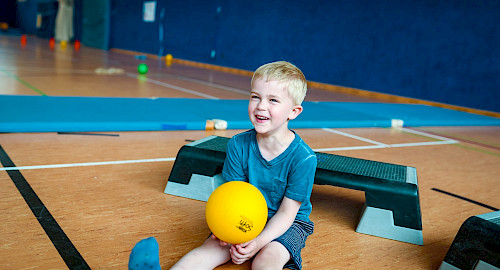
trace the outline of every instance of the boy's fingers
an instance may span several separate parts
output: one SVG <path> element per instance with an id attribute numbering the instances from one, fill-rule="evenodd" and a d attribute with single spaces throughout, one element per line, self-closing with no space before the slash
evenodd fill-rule
<path id="1" fill-rule="evenodd" d="M 239 253 L 246 254 L 252 252 L 254 246 L 250 245 L 251 242 L 247 242 L 242 244 L 236 245 L 237 250 Z"/>
<path id="2" fill-rule="evenodd" d="M 248 246 L 250 242 L 244 242 L 246 243 L 242 243 L 237 246 L 245 247 Z"/>
<path id="3" fill-rule="evenodd" d="M 241 264 L 245 262 L 248 259 L 240 254 L 236 254 L 232 253 L 231 256 L 231 260 L 232 258 L 233 263 L 237 264 Z"/>
<path id="4" fill-rule="evenodd" d="M 217 238 L 217 235 L 216 237 L 213 233 L 211 236 L 211 238 L 215 240 L 217 239 L 219 240 L 219 244 L 222 246 L 227 246 L 228 244 L 228 243 L 221 240 Z"/>
<path id="5" fill-rule="evenodd" d="M 236 260 L 233 259 L 233 261 L 232 259 L 233 263 L 238 265 L 244 263 L 244 261 Z"/>
<path id="6" fill-rule="evenodd" d="M 231 256 L 235 258 L 241 258 L 242 254 L 240 253 L 239 252 L 233 245 L 230 249 Z"/>
<path id="7" fill-rule="evenodd" d="M 243 247 L 239 245 L 236 247 L 236 250 L 239 251 L 237 252 L 242 254 L 247 253 L 244 251 L 246 251 L 245 247 Z"/>
<path id="8" fill-rule="evenodd" d="M 238 260 L 246 259 L 246 254 L 243 254 L 238 251 L 236 247 L 235 249 L 231 249 L 230 251 L 231 255 L 232 258 Z"/>

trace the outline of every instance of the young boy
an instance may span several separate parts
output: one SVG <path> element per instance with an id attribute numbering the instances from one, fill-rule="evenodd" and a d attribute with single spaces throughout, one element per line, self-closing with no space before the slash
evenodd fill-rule
<path id="1" fill-rule="evenodd" d="M 199 247 L 186 254 L 172 269 L 212 269 L 231 260 L 237 265 L 253 258 L 252 269 L 282 269 L 286 267 L 292 269 L 301 269 L 301 251 L 308 236 L 313 233 L 314 225 L 309 218 L 312 208 L 310 201 L 317 161 L 315 154 L 297 134 L 288 128 L 288 121 L 296 118 L 303 110 L 301 105 L 307 90 L 306 80 L 302 72 L 289 62 L 280 61 L 263 65 L 256 70 L 252 79 L 248 113 L 254 129 L 236 135 L 229 140 L 222 176 L 227 181 L 248 181 L 262 192 L 268 205 L 268 222 L 265 228 L 255 239 L 243 244 L 233 245 L 220 241 L 213 234 Z"/>

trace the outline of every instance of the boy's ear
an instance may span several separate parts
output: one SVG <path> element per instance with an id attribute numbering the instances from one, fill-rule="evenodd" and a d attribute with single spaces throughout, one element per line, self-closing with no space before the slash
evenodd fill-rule
<path id="1" fill-rule="evenodd" d="M 295 105 L 290 112 L 288 119 L 288 120 L 292 120 L 296 118 L 303 110 L 303 107 L 300 105 Z"/>

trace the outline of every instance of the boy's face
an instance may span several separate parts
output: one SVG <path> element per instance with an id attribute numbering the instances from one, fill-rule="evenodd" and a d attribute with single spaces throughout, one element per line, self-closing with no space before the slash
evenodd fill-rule
<path id="1" fill-rule="evenodd" d="M 262 79 L 258 79 L 253 82 L 248 108 L 249 117 L 258 134 L 272 135 L 288 130 L 288 121 L 296 118 L 301 112 L 303 108 L 299 105 L 294 105 L 291 97 L 281 82 L 275 81 L 271 81 L 267 82 Z"/>

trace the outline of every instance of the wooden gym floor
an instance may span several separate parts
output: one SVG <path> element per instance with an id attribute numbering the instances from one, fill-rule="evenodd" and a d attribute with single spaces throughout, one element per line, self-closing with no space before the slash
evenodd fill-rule
<path id="1" fill-rule="evenodd" d="M 0 133 L 0 145 L 17 169 L 8 171 L 0 166 L 0 269 L 67 269 L 63 256 L 72 257 L 71 244 L 91 269 L 126 269 L 131 248 L 141 239 L 154 236 L 160 244 L 160 261 L 163 269 L 168 269 L 184 254 L 201 243 L 210 234 L 204 220 L 204 203 L 163 193 L 176 153 L 183 144 L 214 134 L 229 137 L 243 130 L 211 131 L 117 132 L 78 134 L 36 133 Z M 303 251 L 304 269 L 437 269 L 462 223 L 470 216 L 491 212 L 500 206 L 500 187 L 498 183 L 500 172 L 500 127 L 415 127 L 401 130 L 384 128 L 306 129 L 296 130 L 312 148 L 331 153 L 417 167 L 423 226 L 424 245 L 420 246 L 356 233 L 355 229 L 364 203 L 364 192 L 328 186 L 315 186 L 312 195 L 313 211 L 311 217 L 316 226 Z M 20 46 L 19 37 L 0 35 L 0 95 L 90 96 L 113 97 L 174 97 L 201 98 L 206 94 L 222 99 L 247 99 L 250 77 L 175 63 L 169 67 L 157 59 L 138 60 L 132 55 L 114 51 L 108 52 L 83 46 L 78 53 L 70 46 L 64 50 L 57 46 L 54 51 L 49 50 L 49 41 L 30 36 L 25 47 Z M 56 250 L 57 240 L 51 240 L 36 218 L 47 218 L 48 212 L 67 238 L 67 254 L 61 256 Z M 311 88 L 306 100 L 366 102 L 385 102 Z M 28 188 L 19 188 L 13 183 L 24 179 L 42 203 L 35 216 L 21 194 L 29 192 Z M 136 78 L 136 67 L 143 60 L 150 68 L 147 80 Z M 95 68 L 123 68 L 123 74 L 96 74 Z M 490 208 L 434 190 L 442 190 L 491 206 Z M 249 269 L 249 263 L 239 266 L 228 264 L 219 269 Z M 372 149 L 373 142 L 384 143 L 392 147 Z"/>

